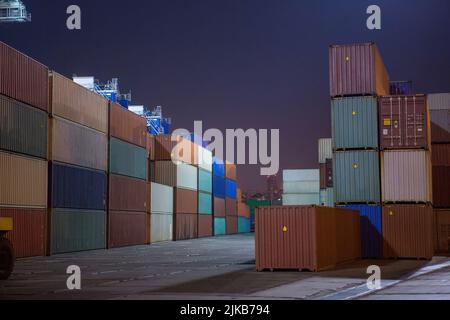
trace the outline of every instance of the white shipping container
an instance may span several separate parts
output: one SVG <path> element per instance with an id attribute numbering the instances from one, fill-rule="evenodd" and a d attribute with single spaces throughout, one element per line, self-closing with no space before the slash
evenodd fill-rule
<path id="1" fill-rule="evenodd" d="M 287 194 L 307 193 L 311 193 L 316 194 L 320 192 L 320 183 L 317 179 L 317 181 L 291 181 L 293 182 L 288 181 L 283 183 L 283 192 Z"/>
<path id="2" fill-rule="evenodd" d="M 283 194 L 283 206 L 292 205 L 320 205 L 320 193 L 316 193 L 318 194 Z"/>
<path id="3" fill-rule="evenodd" d="M 200 146 L 198 146 L 198 167 L 202 169 L 209 172 L 212 172 L 212 168 L 213 160 L 212 152 Z"/>
<path id="4" fill-rule="evenodd" d="M 333 159 L 332 145 L 332 141 L 331 137 L 326 139 L 319 139 L 318 147 L 319 153 L 319 163 L 321 164 L 325 164 L 327 159 Z"/>
<path id="5" fill-rule="evenodd" d="M 320 181 L 320 170 L 318 169 L 307 169 L 303 170 L 284 170 L 283 173 L 283 182 L 307 181 Z"/>
<path id="6" fill-rule="evenodd" d="M 151 183 L 151 215 L 160 213 L 165 214 L 172 214 L 173 212 L 174 189 L 168 186 L 155 183 Z"/>
<path id="7" fill-rule="evenodd" d="M 439 94 L 429 94 L 428 97 L 428 105 L 430 110 L 450 110 L 450 93 L 441 93 Z"/>
<path id="8" fill-rule="evenodd" d="M 335 206 L 334 201 L 334 190 L 333 188 L 329 188 L 320 191 L 320 202 L 322 206 L 330 207 L 334 207 Z"/>
<path id="9" fill-rule="evenodd" d="M 151 214 L 151 243 L 155 243 L 169 241 L 173 239 L 173 214 Z"/>
<path id="10" fill-rule="evenodd" d="M 198 168 L 184 163 L 179 163 L 177 166 L 177 188 L 180 188 L 192 190 L 198 190 Z"/>

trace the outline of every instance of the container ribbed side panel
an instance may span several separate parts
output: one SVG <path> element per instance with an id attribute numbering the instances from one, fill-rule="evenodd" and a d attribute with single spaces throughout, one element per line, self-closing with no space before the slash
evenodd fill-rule
<path id="1" fill-rule="evenodd" d="M 319 146 L 319 163 L 321 164 L 325 164 L 327 159 L 331 159 L 333 158 L 332 149 L 332 139 L 330 138 L 322 138 L 324 139 L 320 139 L 318 144 Z"/>
<path id="2" fill-rule="evenodd" d="M 428 97 L 428 103 L 430 110 L 450 110 L 450 93 L 441 93 L 439 94 L 429 94 Z"/>
<path id="3" fill-rule="evenodd" d="M 160 213 L 156 214 L 152 213 L 151 216 L 151 243 L 155 243 L 169 241 L 173 240 L 173 214 L 166 214 Z"/>
<path id="4" fill-rule="evenodd" d="M 214 235 L 217 236 L 226 235 L 226 218 L 219 218 L 215 217 L 214 220 Z"/>
<path id="5" fill-rule="evenodd" d="M 146 119 L 126 109 L 117 103 L 109 102 L 110 114 L 110 132 L 109 132 L 111 136 L 136 145 L 145 148 L 147 147 L 147 134 Z"/>
<path id="6" fill-rule="evenodd" d="M 147 174 L 148 166 L 146 149 L 134 145 L 115 138 L 110 138 L 110 172 L 114 174 L 127 176 L 143 180 L 147 180 Z"/>
<path id="7" fill-rule="evenodd" d="M 108 213 L 108 247 L 113 248 L 148 244 L 150 242 L 149 235 L 150 228 L 148 221 L 148 214 L 144 212 L 110 211 Z"/>

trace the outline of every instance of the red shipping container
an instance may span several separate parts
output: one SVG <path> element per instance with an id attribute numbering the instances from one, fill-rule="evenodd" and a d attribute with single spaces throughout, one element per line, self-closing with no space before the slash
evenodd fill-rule
<path id="1" fill-rule="evenodd" d="M 146 119 L 126 109 L 120 105 L 116 103 L 110 102 L 109 105 L 110 110 L 109 111 L 110 136 L 114 137 L 138 146 L 145 148 L 147 147 L 147 124 Z"/>
<path id="2" fill-rule="evenodd" d="M 108 248 L 113 248 L 140 245 L 150 244 L 149 226 L 150 228 L 149 215 L 145 212 L 136 212 L 114 211 L 108 211 Z"/>
<path id="3" fill-rule="evenodd" d="M 448 144 L 433 144 L 432 147 L 432 165 L 435 166 L 450 166 L 450 143 Z"/>
<path id="4" fill-rule="evenodd" d="M 434 210 L 435 218 L 435 224 L 436 246 L 436 253 L 443 253 L 447 254 L 450 253 L 450 209 L 445 209 L 443 210 Z"/>
<path id="5" fill-rule="evenodd" d="M 247 204 L 240 202 L 238 202 L 238 216 L 243 217 L 250 218 L 250 210 Z"/>
<path id="6" fill-rule="evenodd" d="M 46 111 L 49 109 L 49 71 L 47 67 L 27 56 L 14 49 L 0 41 L 0 93 L 11 98 Z"/>
<path id="7" fill-rule="evenodd" d="M 174 215 L 174 231 L 173 240 L 176 241 L 194 239 L 198 238 L 198 222 L 199 214 L 193 214 L 179 213 Z"/>
<path id="8" fill-rule="evenodd" d="M 434 207 L 439 208 L 450 208 L 450 166 L 433 166 L 433 203 Z"/>
<path id="9" fill-rule="evenodd" d="M 213 207 L 214 213 L 214 217 L 225 217 L 226 215 L 226 206 L 225 199 L 214 197 L 214 209 Z"/>
<path id="10" fill-rule="evenodd" d="M 431 122 L 431 127 L 432 143 L 450 143 L 450 132 L 445 128 L 443 128 L 437 124 L 433 122 Z"/>
<path id="11" fill-rule="evenodd" d="M 227 235 L 233 235 L 238 233 L 238 217 L 236 216 L 227 216 L 226 219 L 226 231 Z"/>
<path id="12" fill-rule="evenodd" d="M 128 177 L 110 174 L 109 177 L 109 210 L 114 211 L 126 211 L 149 212 L 150 208 L 150 185 L 145 181 Z"/>
<path id="13" fill-rule="evenodd" d="M 190 190 L 178 188 L 174 188 L 174 213 L 187 214 L 198 214 L 198 192 Z"/>
<path id="14" fill-rule="evenodd" d="M 213 236 L 213 216 L 211 215 L 199 215 L 198 218 L 198 237 L 200 238 L 209 237 Z"/>
<path id="15" fill-rule="evenodd" d="M 12 242 L 16 258 L 22 258 L 40 256 L 46 256 L 47 222 L 47 209 L 41 209 L 9 208 L 0 208 L 0 217 L 5 218 L 12 218 L 13 222 L 13 231 L 7 233 L 6 238 Z"/>
<path id="16" fill-rule="evenodd" d="M 425 95 L 416 95 L 412 96 L 388 96 L 380 98 L 380 144 L 382 149 L 429 149 L 431 144 L 431 130 L 429 113 L 427 105 L 427 99 Z"/>
<path id="17" fill-rule="evenodd" d="M 147 133 L 147 145 L 146 150 L 147 148 L 148 156 L 150 161 L 155 161 L 155 137 Z"/>
<path id="18" fill-rule="evenodd" d="M 231 199 L 227 198 L 226 201 L 226 216 L 236 216 L 238 215 L 237 208 L 237 204 L 236 199 Z"/>
<path id="19" fill-rule="evenodd" d="M 188 164 L 194 165 L 198 165 L 198 147 L 193 143 L 187 139 L 180 137 L 177 138 L 176 141 L 172 141 L 172 135 L 160 135 L 160 136 L 155 137 L 154 147 L 155 145 L 155 161 L 167 161 L 171 160 L 184 162 Z M 177 146 L 178 151 L 174 148 Z M 186 150 L 188 152 L 182 152 Z"/>

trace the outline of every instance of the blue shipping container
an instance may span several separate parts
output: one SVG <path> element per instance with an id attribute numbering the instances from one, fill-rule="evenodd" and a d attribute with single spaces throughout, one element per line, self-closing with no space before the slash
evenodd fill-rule
<path id="1" fill-rule="evenodd" d="M 213 175 L 219 177 L 225 177 L 225 168 L 224 161 L 220 159 L 214 157 L 213 160 Z"/>
<path id="2" fill-rule="evenodd" d="M 362 252 L 362 258 L 382 258 L 383 254 L 382 219 L 382 210 L 381 206 L 369 205 L 349 205 L 344 208 L 360 211 L 361 220 L 361 230 Z"/>
<path id="3" fill-rule="evenodd" d="M 53 208 L 63 208 L 93 210 L 106 210 L 107 182 L 107 177 L 105 172 L 68 165 L 64 165 L 53 162 L 49 164 L 50 187 L 49 185 L 50 195 L 50 206 Z"/>
<path id="4" fill-rule="evenodd" d="M 227 179 L 226 180 L 226 197 L 232 199 L 236 199 L 237 193 L 237 186 L 236 181 L 231 180 Z"/>
<path id="5" fill-rule="evenodd" d="M 226 197 L 226 187 L 225 178 L 214 176 L 213 177 L 213 195 L 218 198 L 225 199 Z"/>
<path id="6" fill-rule="evenodd" d="M 226 218 L 215 218 L 214 221 L 214 235 L 217 236 L 222 235 L 226 235 Z"/>

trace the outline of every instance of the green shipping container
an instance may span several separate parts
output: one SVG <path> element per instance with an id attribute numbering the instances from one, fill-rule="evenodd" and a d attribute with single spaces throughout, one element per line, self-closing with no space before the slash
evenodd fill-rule
<path id="1" fill-rule="evenodd" d="M 212 173 L 204 170 L 203 169 L 199 169 L 198 189 L 200 191 L 202 191 L 208 193 L 212 193 L 212 181 L 213 183 Z"/>
<path id="2" fill-rule="evenodd" d="M 213 213 L 212 207 L 212 203 L 213 199 L 212 198 L 212 194 L 203 192 L 199 192 L 198 195 L 199 199 L 198 206 L 198 212 L 199 214 L 212 215 Z"/>
<path id="3" fill-rule="evenodd" d="M 348 152 L 336 152 L 334 156 L 335 157 L 334 166 L 334 185 L 335 199 L 337 204 L 360 203 L 380 203 L 381 194 L 380 185 L 380 173 L 379 152 L 375 151 L 350 151 Z"/>
<path id="4" fill-rule="evenodd" d="M 251 223 L 249 218 L 242 217 L 238 217 L 238 233 L 242 234 L 243 233 L 250 233 L 251 231 Z"/>
<path id="5" fill-rule="evenodd" d="M 51 233 L 50 246 L 51 254 L 57 254 L 93 250 L 106 248 L 106 211 L 94 211 L 63 209 L 52 209 L 51 214 Z"/>
<path id="6" fill-rule="evenodd" d="M 110 138 L 110 173 L 131 177 L 144 180 L 147 180 L 147 157 L 145 149 L 123 141 L 115 138 Z"/>
<path id="7" fill-rule="evenodd" d="M 45 159 L 47 159 L 48 133 L 48 118 L 47 113 L 41 110 L 16 101 L 0 95 L 0 149 L 13 152 Z"/>
<path id="8" fill-rule="evenodd" d="M 250 212 L 251 217 L 254 217 L 255 212 L 255 208 L 259 206 L 271 206 L 271 204 L 270 200 L 247 200 L 247 205 L 249 206 Z"/>
<path id="9" fill-rule="evenodd" d="M 214 234 L 215 236 L 226 235 L 226 218 L 215 218 L 214 221 Z"/>
<path id="10" fill-rule="evenodd" d="M 332 119 L 333 147 L 335 150 L 358 149 L 378 149 L 379 144 L 378 125 L 378 102 L 376 97 L 366 96 L 368 97 L 356 97 L 338 98 L 332 100 Z"/>

